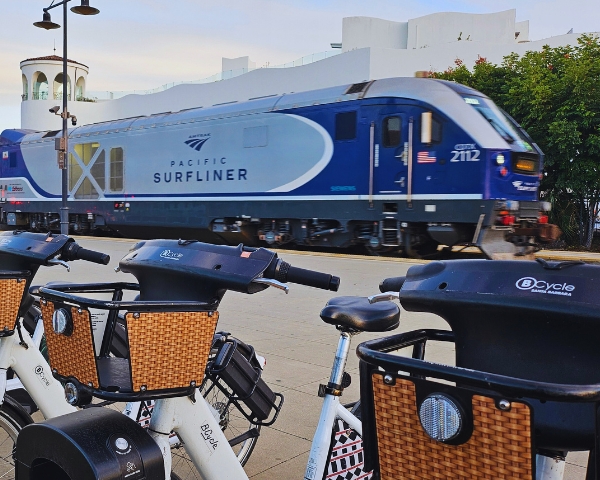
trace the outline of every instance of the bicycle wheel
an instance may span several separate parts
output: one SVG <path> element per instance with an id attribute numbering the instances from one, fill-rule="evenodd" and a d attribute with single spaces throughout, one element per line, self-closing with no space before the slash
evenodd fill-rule
<path id="1" fill-rule="evenodd" d="M 14 452 L 15 444 L 18 434 L 23 427 L 33 422 L 32 418 L 27 413 L 18 403 L 9 396 L 5 395 L 3 404 L 0 407 L 0 478 L 3 480 L 15 480 L 14 457 Z"/>

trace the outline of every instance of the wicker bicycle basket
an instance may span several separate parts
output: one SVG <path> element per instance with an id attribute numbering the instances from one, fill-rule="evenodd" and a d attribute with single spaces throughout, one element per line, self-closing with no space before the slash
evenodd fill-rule
<path id="1" fill-rule="evenodd" d="M 403 479 L 416 480 L 484 479 L 533 480 L 536 474 L 535 469 L 536 435 L 534 408 L 530 399 L 521 395 L 515 395 L 516 388 L 525 388 L 526 381 L 515 387 L 507 377 L 494 376 L 508 384 L 492 384 L 491 374 L 425 361 L 423 357 L 427 340 L 454 342 L 454 332 L 439 330 L 417 330 L 365 342 L 358 347 L 360 362 L 363 437 L 365 448 L 365 468 L 378 469 L 381 480 Z M 399 355 L 394 351 L 412 348 L 412 356 Z"/>
<path id="2" fill-rule="evenodd" d="M 17 319 L 20 306 L 23 296 L 25 287 L 27 282 L 25 277 L 29 276 L 29 272 L 6 272 L 0 272 L 0 331 L 13 331 Z"/>
<path id="3" fill-rule="evenodd" d="M 176 396 L 184 394 L 202 383 L 218 318 L 218 311 L 207 310 L 204 304 L 183 303 L 181 312 L 177 304 L 163 305 L 153 302 L 108 302 L 93 300 L 55 291 L 59 287 L 53 286 L 53 290 L 42 290 L 41 307 L 50 363 L 54 375 L 61 380 L 74 381 L 100 398 L 120 399 Z M 102 350 L 95 342 L 93 314 L 99 310 L 107 310 L 109 316 L 123 318 L 126 326 L 129 351 L 129 358 L 117 358 Z M 66 333 L 57 333 L 53 324 L 53 315 L 60 309 L 66 312 L 72 323 Z M 108 284 L 117 293 L 122 285 Z M 104 332 L 103 339 L 111 338 L 113 332 Z M 108 320 L 106 329 L 115 328 Z M 95 286 L 91 291 L 97 294 L 100 289 Z"/>
<path id="4" fill-rule="evenodd" d="M 481 479 L 532 480 L 532 456 L 531 421 L 529 405 L 512 401 L 510 410 L 505 411 L 498 408 L 494 399 L 483 395 L 473 395 L 471 403 L 473 427 L 472 434 L 468 441 L 459 445 L 450 445 L 434 440 L 428 436 L 420 422 L 415 384 L 408 379 L 396 378 L 394 385 L 385 384 L 382 373 L 374 373 L 372 377 L 380 472 L 381 480 L 389 480 L 399 478 L 416 480 L 469 479 Z"/>

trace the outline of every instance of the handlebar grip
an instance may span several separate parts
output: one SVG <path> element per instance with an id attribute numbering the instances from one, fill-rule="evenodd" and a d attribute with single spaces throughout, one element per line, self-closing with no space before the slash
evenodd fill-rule
<path id="1" fill-rule="evenodd" d="M 83 260 L 103 265 L 107 265 L 110 260 L 110 256 L 101 252 L 91 250 L 80 247 L 77 243 L 73 242 L 66 245 L 66 254 L 67 260 Z"/>
<path id="2" fill-rule="evenodd" d="M 405 282 L 406 278 L 404 275 L 399 277 L 393 277 L 385 279 L 379 284 L 379 289 L 381 293 L 388 292 L 399 292 L 402 287 L 403 283 Z"/>
<path id="3" fill-rule="evenodd" d="M 295 283 L 322 289 L 326 290 L 337 291 L 339 288 L 340 282 L 340 278 L 332 275 L 291 266 L 286 262 L 281 261 L 278 277 L 281 281 Z"/>

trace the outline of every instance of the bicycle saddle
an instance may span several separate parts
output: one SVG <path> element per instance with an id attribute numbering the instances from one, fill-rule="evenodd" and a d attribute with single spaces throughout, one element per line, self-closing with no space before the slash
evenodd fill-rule
<path id="1" fill-rule="evenodd" d="M 366 297 L 343 296 L 331 299 L 322 310 L 320 314 L 321 319 L 326 323 L 338 326 L 343 329 L 358 331 L 381 332 L 389 331 L 397 328 L 399 324 L 400 310 L 397 304 L 387 301 L 370 304 Z"/>

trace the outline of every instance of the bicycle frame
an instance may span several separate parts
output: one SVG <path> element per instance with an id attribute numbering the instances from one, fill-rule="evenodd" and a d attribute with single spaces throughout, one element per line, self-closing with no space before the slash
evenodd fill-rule
<path id="1" fill-rule="evenodd" d="M 331 444 L 331 432 L 336 418 L 343 420 L 362 437 L 362 423 L 340 403 L 339 396 L 331 393 L 325 393 L 321 413 L 313 439 L 305 473 L 304 480 L 314 480 L 322 478 L 326 468 Z M 350 347 L 352 334 L 343 331 L 340 336 L 329 383 L 337 385 L 341 384 Z"/>
<path id="2" fill-rule="evenodd" d="M 19 388 L 17 381 L 11 380 L 7 382 L 7 368 L 12 368 L 18 376 L 20 382 L 35 402 L 46 419 L 74 412 L 77 409 L 65 401 L 63 386 L 53 377 L 50 367 L 37 346 L 28 334 L 24 334 L 22 341 L 17 333 L 0 339 L 0 397 L 3 401 L 8 382 L 12 383 L 11 387 Z"/>

